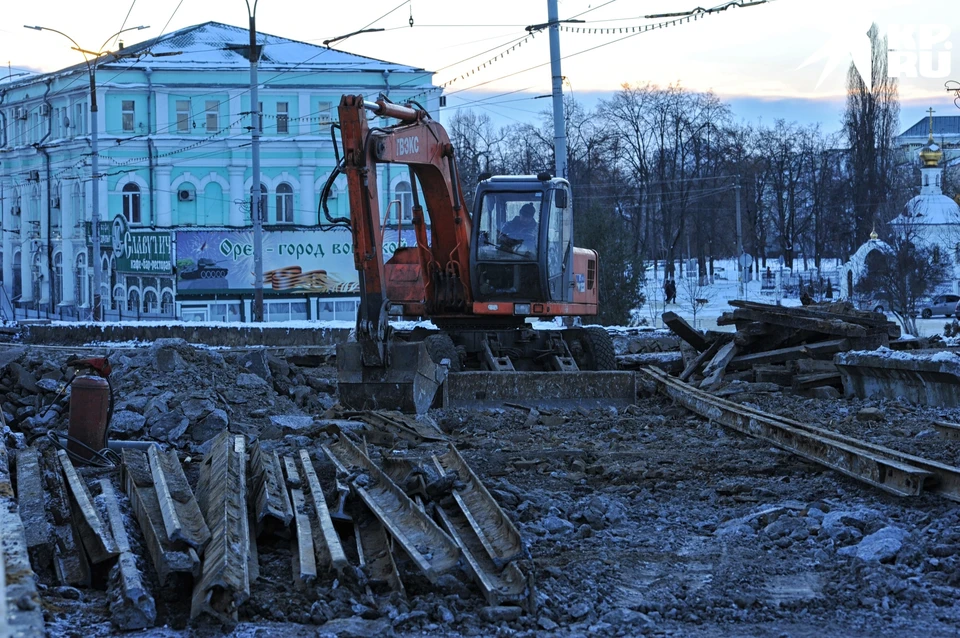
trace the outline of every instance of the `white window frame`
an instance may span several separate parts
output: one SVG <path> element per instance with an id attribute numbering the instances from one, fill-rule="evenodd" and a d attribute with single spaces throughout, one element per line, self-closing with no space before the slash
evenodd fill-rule
<path id="1" fill-rule="evenodd" d="M 122 118 L 121 127 L 123 132 L 134 132 L 136 125 L 136 115 L 135 100 L 121 100 L 121 114 Z"/>
<path id="2" fill-rule="evenodd" d="M 175 100 L 175 118 L 176 131 L 179 133 L 190 133 L 191 103 L 189 99 L 186 100 Z"/>
<path id="3" fill-rule="evenodd" d="M 277 102 L 276 104 L 277 134 L 289 134 L 289 102 Z"/>
<path id="4" fill-rule="evenodd" d="M 205 104 L 205 124 L 206 132 L 211 133 L 215 133 L 220 130 L 219 125 L 220 117 L 219 108 L 220 104 L 217 100 L 208 101 Z"/>
<path id="5" fill-rule="evenodd" d="M 279 224 L 291 224 L 294 222 L 293 197 L 293 189 L 291 185 L 285 182 L 278 184 L 275 192 L 276 198 L 275 221 Z"/>

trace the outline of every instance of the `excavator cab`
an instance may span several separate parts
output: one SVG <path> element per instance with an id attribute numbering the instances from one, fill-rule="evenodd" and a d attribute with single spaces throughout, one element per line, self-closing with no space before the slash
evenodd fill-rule
<path id="1" fill-rule="evenodd" d="M 568 181 L 542 174 L 537 176 L 496 176 L 482 180 L 478 186 L 473 211 L 475 237 L 472 243 L 471 260 L 472 286 L 477 302 L 511 301 L 523 308 L 532 303 L 573 301 L 571 285 L 573 220 Z"/>

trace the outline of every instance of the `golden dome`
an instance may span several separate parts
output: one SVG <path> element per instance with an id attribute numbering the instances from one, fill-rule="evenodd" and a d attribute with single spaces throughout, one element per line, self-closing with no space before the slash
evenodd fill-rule
<path id="1" fill-rule="evenodd" d="M 927 145 L 922 148 L 919 154 L 923 168 L 936 168 L 939 164 L 943 157 L 943 152 L 941 148 L 937 143 L 930 139 Z"/>
<path id="2" fill-rule="evenodd" d="M 875 240 L 879 239 L 879 236 L 874 229 L 870 234 L 870 238 L 871 240 Z"/>

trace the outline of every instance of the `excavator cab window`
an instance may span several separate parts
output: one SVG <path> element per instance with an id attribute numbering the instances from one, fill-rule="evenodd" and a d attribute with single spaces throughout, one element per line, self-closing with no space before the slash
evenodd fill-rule
<path id="1" fill-rule="evenodd" d="M 550 213 L 542 190 L 511 191 L 498 190 L 483 192 L 474 221 L 477 226 L 477 299 L 488 299 L 539 300 L 543 298 L 540 261 L 541 251 L 541 227 L 547 223 Z"/>
<path id="2" fill-rule="evenodd" d="M 484 194 L 479 210 L 479 240 L 478 255 L 481 260 L 536 261 L 538 256 L 539 230 L 542 211 L 542 192 L 489 192 Z"/>

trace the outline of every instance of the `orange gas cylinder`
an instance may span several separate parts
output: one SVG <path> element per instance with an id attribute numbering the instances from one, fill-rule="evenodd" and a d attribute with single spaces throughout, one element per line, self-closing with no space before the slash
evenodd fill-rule
<path id="1" fill-rule="evenodd" d="M 106 447 L 109 405 L 110 401 L 110 385 L 106 379 L 98 376 L 84 376 L 76 377 L 71 386 L 69 425 L 68 435 L 97 452 Z M 67 449 L 80 458 L 88 460 L 93 458 L 91 451 L 69 439 Z"/>

